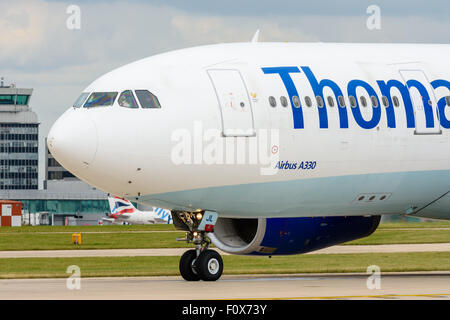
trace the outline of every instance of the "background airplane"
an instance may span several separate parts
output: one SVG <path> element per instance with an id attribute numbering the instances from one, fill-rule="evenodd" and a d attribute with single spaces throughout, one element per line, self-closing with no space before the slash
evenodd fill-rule
<path id="1" fill-rule="evenodd" d="M 125 222 L 129 224 L 172 224 L 172 217 L 170 211 L 160 208 L 156 208 L 154 207 L 152 211 L 141 211 L 135 208 L 132 203 L 128 200 L 122 198 L 109 196 L 108 199 L 111 214 L 107 217 L 109 218 L 104 218 L 103 220 L 115 223 L 121 223 Z"/>

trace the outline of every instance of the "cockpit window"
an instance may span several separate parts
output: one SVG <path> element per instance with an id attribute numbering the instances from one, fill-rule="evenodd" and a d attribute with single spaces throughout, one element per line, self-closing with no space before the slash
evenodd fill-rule
<path id="1" fill-rule="evenodd" d="M 89 93 L 82 93 L 75 102 L 73 106 L 75 108 L 80 108 L 84 103 L 89 95 Z"/>
<path id="2" fill-rule="evenodd" d="M 116 98 L 118 94 L 117 92 L 93 92 L 84 105 L 85 108 L 88 108 L 102 106 L 109 106 L 113 105 Z"/>
<path id="3" fill-rule="evenodd" d="M 156 96 L 151 93 L 147 90 L 135 90 L 136 94 L 138 98 L 142 108 L 161 108 L 161 107 L 158 100 Z"/>
<path id="4" fill-rule="evenodd" d="M 122 92 L 118 100 L 118 104 L 122 107 L 131 108 L 138 108 L 138 105 L 131 90 L 127 90 L 123 92 Z"/>

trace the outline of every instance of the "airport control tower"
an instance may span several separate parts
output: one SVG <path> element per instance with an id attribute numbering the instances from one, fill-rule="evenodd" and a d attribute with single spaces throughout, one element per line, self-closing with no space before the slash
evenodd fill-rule
<path id="1" fill-rule="evenodd" d="M 0 190 L 25 190 L 38 189 L 38 121 L 37 114 L 29 108 L 29 104 L 33 89 L 17 88 L 14 84 L 8 85 L 3 84 L 5 79 L 1 78 L 0 83 Z"/>

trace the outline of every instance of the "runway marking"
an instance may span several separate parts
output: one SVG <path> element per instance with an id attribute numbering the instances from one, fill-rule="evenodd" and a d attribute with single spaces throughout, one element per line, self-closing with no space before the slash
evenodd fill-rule
<path id="1" fill-rule="evenodd" d="M 224 282 L 249 282 L 268 281 L 295 281 L 299 280 L 303 281 L 322 280 L 329 280 L 330 278 L 325 276 L 317 277 L 309 277 L 305 276 L 307 277 L 287 277 L 279 278 L 273 277 L 263 278 L 259 278 L 239 279 L 222 279 L 219 281 Z"/>
<path id="2" fill-rule="evenodd" d="M 381 301 L 385 300 L 416 299 L 450 299 L 450 291 L 447 285 L 449 274 L 445 275 L 435 281 L 421 277 L 406 279 L 407 286 L 403 287 L 401 280 L 406 278 L 397 276 L 393 277 L 394 282 L 388 288 L 381 290 L 369 291 L 361 284 L 359 274 L 355 274 L 353 281 L 347 281 L 348 276 L 341 278 L 339 273 L 337 277 L 308 277 L 296 278 L 288 277 L 281 280 L 319 280 L 321 285 L 309 290 L 310 281 L 286 286 L 286 281 L 278 282 L 270 281 L 262 285 L 268 293 L 261 292 L 261 285 L 256 282 L 245 284 L 239 281 L 233 284 L 233 279 L 219 281 L 215 283 L 187 283 L 178 276 L 164 277 L 122 277 L 96 278 L 84 279 L 82 292 L 76 293 L 67 291 L 65 285 L 66 279 L 36 279 L 6 280 L 0 281 L 0 299 L 42 299 L 116 299 L 118 295 L 123 299 L 186 299 L 187 295 L 192 300 L 233 300 L 237 301 L 256 300 L 336 300 L 369 299 Z M 336 284 L 328 280 L 342 280 Z M 269 280 L 276 279 L 270 276 Z M 328 291 L 337 289 L 341 291 Z"/>
<path id="3" fill-rule="evenodd" d="M 434 228 L 380 228 L 376 230 L 379 231 L 416 231 L 420 230 L 421 231 L 425 231 L 446 230 L 450 230 L 450 228 L 444 227 L 438 227 Z"/>
<path id="4" fill-rule="evenodd" d="M 311 297 L 293 297 L 275 298 L 277 297 L 269 298 L 261 298 L 243 299 L 246 300 L 305 300 L 310 299 L 314 300 L 319 299 L 323 300 L 332 299 L 343 299 L 366 298 L 377 298 L 388 299 L 406 297 L 433 297 L 444 298 L 449 299 L 450 293 L 441 293 L 439 294 L 393 294 L 371 295 L 365 295 L 343 296 L 333 296 Z"/>

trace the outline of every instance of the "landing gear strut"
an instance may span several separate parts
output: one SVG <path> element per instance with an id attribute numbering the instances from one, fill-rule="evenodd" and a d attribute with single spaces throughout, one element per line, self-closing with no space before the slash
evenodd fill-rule
<path id="1" fill-rule="evenodd" d="M 187 231 L 185 238 L 177 239 L 179 241 L 185 241 L 188 243 L 192 243 L 195 245 L 195 249 L 186 251 L 180 259 L 179 268 L 181 275 L 186 281 L 197 281 L 201 280 L 206 281 L 215 281 L 219 279 L 223 271 L 223 261 L 219 253 L 214 250 L 210 250 L 209 247 L 211 243 L 204 228 L 205 223 L 201 223 L 205 217 L 203 212 L 172 212 L 173 221 L 176 228 Z M 211 228 L 208 232 L 212 232 Z"/>

